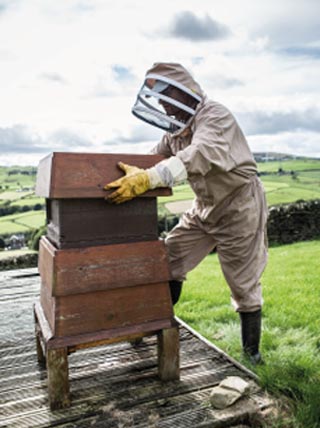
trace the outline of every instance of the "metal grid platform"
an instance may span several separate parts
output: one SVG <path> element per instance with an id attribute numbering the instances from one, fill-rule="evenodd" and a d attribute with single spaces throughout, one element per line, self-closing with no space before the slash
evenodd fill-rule
<path id="1" fill-rule="evenodd" d="M 36 269 L 24 269 L 0 273 L 0 427 L 20 428 L 61 427 L 151 428 L 177 428 L 240 427 L 255 426 L 253 421 L 260 412 L 272 405 L 271 399 L 261 391 L 253 374 L 203 338 L 180 320 L 180 339 L 181 381 L 162 383 L 157 376 L 157 360 L 156 337 L 146 337 L 138 347 L 126 342 L 82 350 L 69 356 L 69 363 L 72 406 L 67 410 L 51 412 L 48 404 L 46 371 L 37 364 L 36 347 L 34 335 L 33 304 L 39 294 L 40 280 Z M 251 393 L 227 409 L 218 411 L 210 406 L 209 397 L 211 389 L 227 376 L 240 376 L 251 383 Z"/>

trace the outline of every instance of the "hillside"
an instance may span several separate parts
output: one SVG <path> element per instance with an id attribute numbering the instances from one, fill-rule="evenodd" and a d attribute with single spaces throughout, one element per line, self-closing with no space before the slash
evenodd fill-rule
<path id="1" fill-rule="evenodd" d="M 34 191 L 37 169 L 33 167 L 0 167 L 0 237 L 7 237 L 13 234 L 30 233 L 45 224 L 44 200 L 35 196 Z M 258 169 L 266 190 L 268 205 L 293 202 L 301 199 L 305 200 L 320 199 L 320 160 L 268 152 L 268 161 L 258 161 Z M 170 212 L 170 205 L 182 201 L 181 210 L 175 206 L 172 212 L 179 213 L 185 209 L 194 196 L 188 183 L 174 188 L 174 195 L 170 197 L 163 197 L 158 199 L 159 213 Z M 266 153 L 255 153 L 256 160 L 265 158 Z"/>

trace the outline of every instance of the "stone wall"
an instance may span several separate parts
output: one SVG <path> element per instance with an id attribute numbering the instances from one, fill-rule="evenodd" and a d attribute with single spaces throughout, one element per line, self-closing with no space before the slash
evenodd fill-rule
<path id="1" fill-rule="evenodd" d="M 19 269 L 33 267 L 37 267 L 38 261 L 38 255 L 37 253 L 33 253 L 31 254 L 27 254 L 18 256 L 10 257 L 0 260 L 0 271 L 10 270 L 15 269 Z"/>
<path id="2" fill-rule="evenodd" d="M 272 206 L 269 208 L 268 227 L 268 236 L 270 244 L 284 244 L 301 241 L 315 239 L 320 237 L 320 200 L 312 200 L 310 201 L 299 201 L 295 203 Z M 160 236 L 165 236 L 168 231 L 170 231 L 179 220 L 179 216 L 175 215 L 170 215 L 165 217 L 160 217 L 158 224 L 158 228 Z"/>
<path id="3" fill-rule="evenodd" d="M 270 244 L 286 244 L 301 241 L 311 240 L 320 237 L 320 200 L 314 200 L 310 201 L 299 201 L 295 203 L 269 207 L 268 230 L 268 238 Z"/>

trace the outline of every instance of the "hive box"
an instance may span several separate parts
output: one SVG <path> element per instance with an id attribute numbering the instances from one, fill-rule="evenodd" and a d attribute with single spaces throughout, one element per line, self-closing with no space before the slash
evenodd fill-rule
<path id="1" fill-rule="evenodd" d="M 39 163 L 36 187 L 36 194 L 46 198 L 47 224 L 47 237 L 58 248 L 75 248 L 108 244 L 124 243 L 157 240 L 157 206 L 156 197 L 171 195 L 171 189 L 163 188 L 152 190 L 133 200 L 116 206 L 106 202 L 104 198 L 111 192 L 103 190 L 104 185 L 121 177 L 124 173 L 116 166 L 119 161 L 143 168 L 149 168 L 162 159 L 159 155 L 96 154 L 95 154 L 69 153 L 52 153 Z"/>
<path id="2" fill-rule="evenodd" d="M 168 285 L 169 273 L 164 244 L 160 241 L 98 246 L 78 249 L 58 249 L 46 238 L 42 238 L 40 243 L 39 262 L 39 270 L 42 282 L 40 300 L 43 311 L 54 337 L 64 337 L 104 331 L 103 337 L 107 338 L 108 332 L 113 336 L 112 329 L 117 329 L 119 335 L 125 336 L 131 332 L 134 326 L 145 332 L 170 326 L 170 321 L 173 315 Z"/>

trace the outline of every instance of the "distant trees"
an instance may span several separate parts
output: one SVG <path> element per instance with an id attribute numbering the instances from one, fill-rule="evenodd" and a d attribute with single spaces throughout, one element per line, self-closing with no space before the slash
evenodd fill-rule
<path id="1" fill-rule="evenodd" d="M 36 203 L 37 204 L 27 205 L 14 205 L 12 206 L 8 204 L 3 204 L 0 208 L 0 217 L 3 216 L 19 213 L 23 213 L 25 212 L 34 210 L 37 211 L 44 209 L 44 204 Z"/>
<path id="2" fill-rule="evenodd" d="M 37 169 L 36 168 L 32 168 L 28 170 L 18 169 L 11 169 L 7 172 L 8 176 L 20 174 L 23 175 L 36 175 L 37 171 Z"/>

